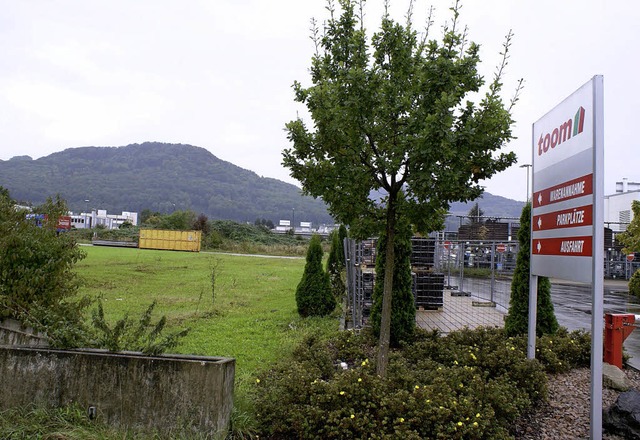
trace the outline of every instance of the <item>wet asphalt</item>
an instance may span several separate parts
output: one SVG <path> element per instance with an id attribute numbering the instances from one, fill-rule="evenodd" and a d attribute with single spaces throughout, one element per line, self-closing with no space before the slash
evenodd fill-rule
<path id="1" fill-rule="evenodd" d="M 576 284 L 562 281 L 552 280 L 552 287 L 551 294 L 556 316 L 560 325 L 572 330 L 581 329 L 591 331 L 592 290 L 590 285 Z M 628 282 L 623 280 L 604 280 L 603 303 L 604 313 L 627 314 L 640 315 L 640 300 L 628 294 Z M 627 354 L 631 357 L 628 362 L 630 366 L 640 370 L 640 328 L 636 328 L 625 341 L 624 348 Z M 640 327 L 640 319 L 635 323 Z"/>

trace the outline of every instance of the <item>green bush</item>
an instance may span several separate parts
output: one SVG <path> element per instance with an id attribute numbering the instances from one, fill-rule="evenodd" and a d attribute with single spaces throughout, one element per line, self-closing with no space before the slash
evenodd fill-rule
<path id="1" fill-rule="evenodd" d="M 166 317 L 162 316 L 155 325 L 151 321 L 153 311 L 156 305 L 155 300 L 139 318 L 133 319 L 126 314 L 111 327 L 105 319 L 102 303 L 98 302 L 98 308 L 92 312 L 93 339 L 86 345 L 95 348 L 103 348 L 113 352 L 124 351 L 138 351 L 148 355 L 158 355 L 174 348 L 178 345 L 179 340 L 187 335 L 188 329 L 177 331 L 162 335 L 166 324 Z"/>
<path id="2" fill-rule="evenodd" d="M 530 228 L 531 204 L 527 203 L 523 208 L 520 220 L 520 227 L 518 231 L 519 251 L 517 255 L 516 266 L 511 285 L 511 295 L 508 313 L 505 322 L 505 330 L 509 336 L 523 335 L 528 333 L 528 324 L 530 265 Z M 548 277 L 538 277 L 536 335 L 555 334 L 559 327 L 554 311 L 553 304 L 551 300 L 551 285 Z"/>
<path id="3" fill-rule="evenodd" d="M 398 347 L 400 343 L 411 338 L 415 327 L 416 306 L 412 288 L 413 283 L 410 260 L 412 247 L 411 242 L 412 233 L 411 226 L 406 222 L 397 224 L 394 242 L 394 260 L 393 287 L 391 303 L 390 342 L 392 347 Z M 376 269 L 376 280 L 372 298 L 373 302 L 371 310 L 371 326 L 376 336 L 380 335 L 386 260 L 386 234 L 381 234 L 377 244 Z"/>
<path id="4" fill-rule="evenodd" d="M 332 291 L 338 301 L 342 300 L 345 294 L 346 288 L 345 282 L 346 278 L 346 272 L 344 256 L 344 248 L 338 230 L 334 230 L 330 235 L 330 239 L 331 245 L 327 262 L 327 269 L 330 279 Z"/>
<path id="5" fill-rule="evenodd" d="M 301 280 L 297 287 L 295 295 L 298 313 L 303 317 L 314 316 L 325 316 L 330 314 L 335 309 L 336 301 L 332 293 L 330 283 L 329 274 L 323 270 L 322 262 L 323 252 L 319 235 L 314 235 L 309 244 L 304 272 Z"/>
<path id="6" fill-rule="evenodd" d="M 629 281 L 629 286 L 628 284 L 630 294 L 635 296 L 640 299 L 640 270 L 636 270 Z"/>
<path id="7" fill-rule="evenodd" d="M 32 219 L 28 218 L 28 212 L 16 210 L 8 192 L 0 186 L 0 319 L 9 317 L 14 318 L 47 334 L 52 345 L 62 347 L 76 344 L 83 332 L 83 311 L 91 302 L 85 298 L 78 298 L 78 279 L 74 270 L 74 265 L 85 257 L 84 251 L 80 249 L 70 235 L 56 232 L 57 219 L 67 212 L 66 203 L 58 197 L 54 199 L 49 198 L 44 205 L 35 208 L 34 212 L 47 215 L 48 220 L 43 221 L 40 226 Z"/>
<path id="8" fill-rule="evenodd" d="M 295 351 L 293 358 L 284 360 L 258 377 L 254 391 L 256 412 L 262 436 L 269 438 L 391 438 L 503 439 L 512 438 L 509 431 L 516 419 L 538 402 L 546 398 L 546 373 L 588 364 L 590 343 L 587 333 L 561 330 L 554 336 L 544 336 L 538 340 L 541 356 L 536 360 L 526 360 L 526 337 L 507 337 L 502 329 L 462 330 L 443 337 L 436 332 L 417 331 L 401 349 L 390 352 L 388 375 L 383 379 L 375 374 L 375 352 L 376 340 L 370 332 L 343 332 L 325 341 L 310 337 Z"/>

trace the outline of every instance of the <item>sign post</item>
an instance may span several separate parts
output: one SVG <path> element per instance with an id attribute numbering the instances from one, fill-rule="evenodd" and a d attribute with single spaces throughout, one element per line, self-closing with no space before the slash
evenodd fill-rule
<path id="1" fill-rule="evenodd" d="M 528 357 L 535 357 L 535 310 L 537 302 L 537 275 L 592 284 L 591 363 L 591 439 L 602 439 L 602 385 L 603 329 L 604 225 L 603 202 L 604 198 L 603 169 L 603 77 L 595 75 L 592 79 L 555 107 L 533 125 L 533 188 L 531 230 L 531 266 L 530 281 Z"/>

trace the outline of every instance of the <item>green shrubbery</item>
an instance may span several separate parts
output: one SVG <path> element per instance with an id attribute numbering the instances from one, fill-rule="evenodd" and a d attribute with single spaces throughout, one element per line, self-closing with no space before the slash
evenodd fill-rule
<path id="1" fill-rule="evenodd" d="M 412 250 L 411 240 L 412 234 L 411 226 L 405 222 L 399 222 L 396 227 L 394 245 L 394 259 L 393 286 L 391 303 L 390 346 L 397 347 L 403 341 L 408 339 L 412 336 L 416 323 L 416 307 L 412 287 L 413 283 L 410 258 Z M 373 292 L 373 304 L 371 310 L 371 324 L 374 334 L 379 337 L 381 330 L 386 259 L 386 249 L 387 241 L 386 234 L 382 233 L 379 238 L 377 244 L 376 269 L 376 281 Z"/>
<path id="2" fill-rule="evenodd" d="M 505 331 L 511 336 L 527 334 L 529 316 L 528 311 L 529 307 L 530 273 L 530 233 L 531 203 L 527 203 L 523 208 L 520 220 L 520 226 L 518 233 L 519 249 L 516 262 L 516 266 L 511 285 L 511 295 L 508 313 L 505 322 Z M 551 284 L 548 278 L 540 276 L 538 280 L 537 293 L 537 309 L 536 332 L 538 336 L 557 333 L 559 326 L 554 312 L 554 308 L 551 298 Z"/>
<path id="3" fill-rule="evenodd" d="M 634 297 L 640 298 L 640 270 L 636 270 L 630 279 L 628 284 L 629 292 L 630 294 L 636 296 Z"/>
<path id="4" fill-rule="evenodd" d="M 329 274 L 324 271 L 322 263 L 323 252 L 319 235 L 314 235 L 310 242 L 306 258 L 306 264 L 302 278 L 296 289 L 295 296 L 298 312 L 302 317 L 315 316 L 328 316 L 335 308 L 336 304 L 336 300 L 332 292 Z"/>
<path id="5" fill-rule="evenodd" d="M 546 373 L 565 371 L 571 368 L 588 366 L 590 341 L 587 333 L 562 331 L 552 337 L 546 336 L 538 340 L 539 358 L 533 361 L 526 359 L 526 337 L 509 338 L 499 329 L 459 330 L 445 337 L 419 330 L 413 340 L 402 348 L 391 353 L 387 378 L 381 378 L 375 374 L 375 341 L 370 334 L 340 333 L 326 342 L 310 337 L 295 351 L 293 358 L 285 360 L 256 379 L 255 407 L 261 434 L 268 438 L 401 438 L 494 439 L 511 438 L 509 429 L 520 415 L 537 402 L 546 399 Z"/>

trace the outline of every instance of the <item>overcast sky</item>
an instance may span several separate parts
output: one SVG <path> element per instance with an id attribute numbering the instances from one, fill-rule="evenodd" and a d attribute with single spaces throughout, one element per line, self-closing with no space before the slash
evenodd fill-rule
<path id="1" fill-rule="evenodd" d="M 283 124 L 304 113 L 304 107 L 294 102 L 291 85 L 295 79 L 309 85 L 308 70 L 314 47 L 309 37 L 310 18 L 316 17 L 320 22 L 327 17 L 325 0 L 215 0 L 203 1 L 127 0 L 92 1 L 42 0 L 0 0 L 0 160 L 27 154 L 35 159 L 70 147 L 93 146 L 119 146 L 150 141 L 190 144 L 206 148 L 219 158 L 264 176 L 295 183 L 281 164 L 281 151 L 288 146 Z M 470 39 L 482 45 L 482 71 L 489 80 L 498 62 L 503 39 L 511 28 L 515 35 L 505 79 L 504 98 L 510 98 L 520 77 L 526 85 L 514 112 L 516 139 L 505 148 L 518 154 L 518 164 L 485 182 L 487 192 L 519 200 L 526 199 L 526 170 L 518 165 L 531 163 L 531 124 L 596 74 L 604 75 L 605 119 L 605 193 L 610 195 L 623 177 L 640 182 L 640 168 L 633 131 L 638 125 L 640 17 L 640 3 L 635 0 L 466 0 L 460 18 L 469 28 Z M 435 24 L 431 36 L 440 36 L 441 25 L 450 19 L 450 0 L 416 1 L 414 27 L 422 29 L 429 4 L 435 7 Z M 366 27 L 372 31 L 378 28 L 382 0 L 368 1 Z M 402 21 L 409 1 L 392 0 L 394 15 Z"/>

